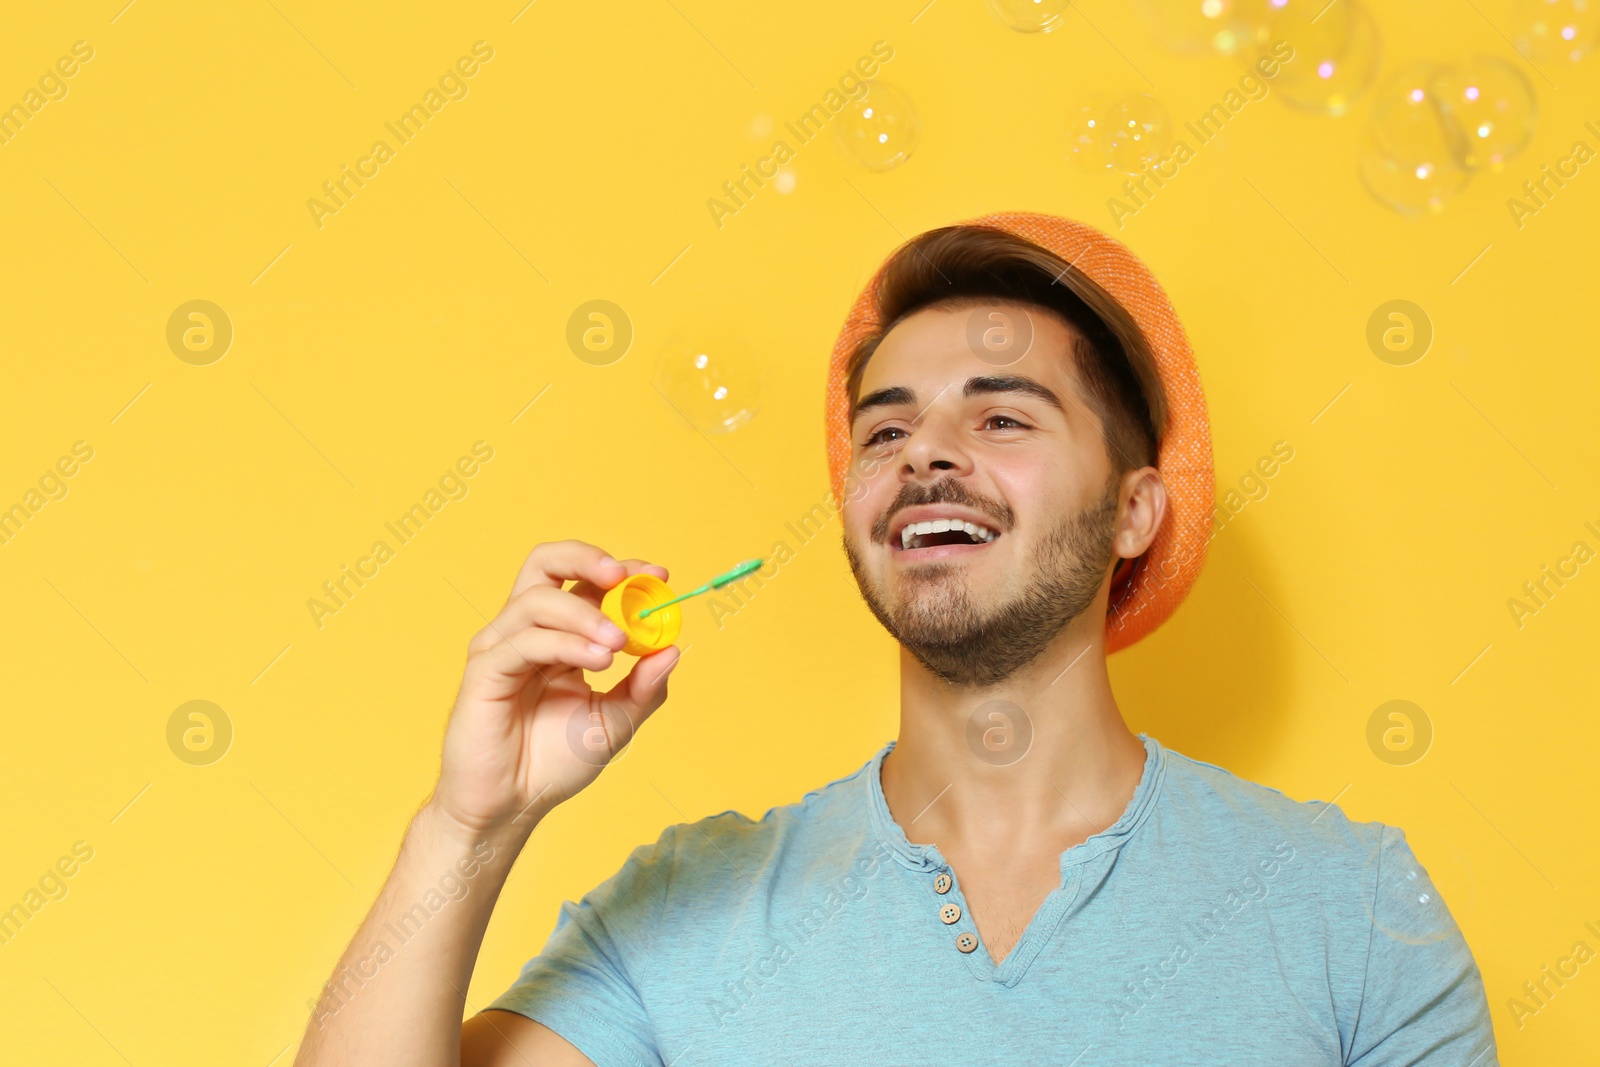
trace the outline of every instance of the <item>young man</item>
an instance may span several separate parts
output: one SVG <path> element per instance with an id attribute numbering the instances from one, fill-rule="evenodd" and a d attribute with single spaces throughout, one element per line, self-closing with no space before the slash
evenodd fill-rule
<path id="1" fill-rule="evenodd" d="M 299 1064 L 433 1064 L 631 1067 L 768 1064 L 1385 1065 L 1484 1067 L 1497 1062 L 1482 979 L 1462 935 L 1398 829 L 1350 821 L 1333 803 L 1297 802 L 1128 731 L 1110 688 L 1105 656 L 1155 628 L 1175 607 L 1197 574 L 1211 522 L 1211 461 L 1203 398 L 1182 329 L 1159 286 L 1129 250 L 1103 234 L 1067 220 L 1013 213 L 921 235 L 893 255 L 859 299 L 831 361 L 827 416 L 830 462 L 848 559 L 869 608 L 902 645 L 900 733 L 855 772 L 753 820 L 733 811 L 668 828 L 577 904 L 565 903 L 551 939 L 507 993 L 462 1025 L 464 994 L 491 910 L 511 864 L 544 814 L 585 787 L 664 699 L 676 648 L 643 658 L 611 693 L 592 693 L 581 671 L 605 669 L 624 641 L 596 607 L 602 592 L 631 572 L 664 570 L 571 540 L 534 548 L 501 614 L 473 639 L 435 793 L 411 824 L 394 871 L 324 994 L 300 1052 Z M 573 723 L 605 725 L 599 758 L 570 742 Z"/>

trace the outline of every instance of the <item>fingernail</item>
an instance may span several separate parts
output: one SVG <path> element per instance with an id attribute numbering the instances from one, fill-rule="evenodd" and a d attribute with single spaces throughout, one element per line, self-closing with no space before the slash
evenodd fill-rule
<path id="1" fill-rule="evenodd" d="M 614 558 L 608 555 L 604 555 L 599 561 L 599 566 L 611 566 L 618 565 L 618 561 Z"/>
<path id="2" fill-rule="evenodd" d="M 663 673 L 663 677 L 672 672 L 681 661 L 681 651 L 675 651 L 673 660 L 668 664 Z"/>
<path id="3" fill-rule="evenodd" d="M 587 647 L 592 653 L 599 654 L 611 653 L 613 650 L 606 646 L 595 642 L 590 642 Z"/>
<path id="4" fill-rule="evenodd" d="M 608 620 L 602 623 L 598 628 L 599 634 L 602 638 L 609 640 L 618 640 L 624 637 L 623 631 L 613 623 Z"/>

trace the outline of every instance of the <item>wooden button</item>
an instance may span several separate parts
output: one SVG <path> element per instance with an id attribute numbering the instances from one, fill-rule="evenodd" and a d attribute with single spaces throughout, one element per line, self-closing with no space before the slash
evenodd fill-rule
<path id="1" fill-rule="evenodd" d="M 950 890 L 952 883 L 950 876 L 945 873 L 939 873 L 934 880 L 934 887 L 937 893 L 944 894 Z"/>
<path id="2" fill-rule="evenodd" d="M 958 905 L 953 902 L 947 902 L 940 910 L 939 914 L 942 921 L 946 924 L 952 924 L 958 921 L 961 916 L 961 910 Z"/>
<path id="3" fill-rule="evenodd" d="M 970 953 L 974 951 L 978 944 L 977 939 L 972 933 L 962 933 L 956 940 L 957 948 L 963 953 Z"/>

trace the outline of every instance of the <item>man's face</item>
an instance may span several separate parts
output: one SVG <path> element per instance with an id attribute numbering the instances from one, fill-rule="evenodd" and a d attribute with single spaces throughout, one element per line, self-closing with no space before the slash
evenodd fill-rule
<path id="1" fill-rule="evenodd" d="M 995 301 L 981 306 L 925 309 L 906 318 L 884 338 L 866 367 L 852 424 L 852 468 L 842 511 L 846 554 L 863 596 L 882 624 L 934 674 L 955 685 L 994 686 L 1036 658 L 1074 620 L 1096 605 L 1110 570 L 1120 494 L 1100 425 L 1080 387 L 1070 349 L 1077 332 L 1050 312 Z M 1031 321 L 1033 342 L 1021 359 L 999 358 L 969 340 L 975 315 L 981 325 L 1005 322 Z M 936 532 L 920 532 L 929 521 Z"/>

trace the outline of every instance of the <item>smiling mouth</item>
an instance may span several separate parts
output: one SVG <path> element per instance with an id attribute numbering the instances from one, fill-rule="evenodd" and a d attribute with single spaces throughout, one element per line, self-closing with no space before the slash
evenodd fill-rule
<path id="1" fill-rule="evenodd" d="M 980 524 L 955 520 L 938 519 L 931 521 L 907 524 L 901 531 L 899 537 L 899 549 L 910 550 L 955 545 L 980 545 L 990 543 L 1001 535 L 996 531 Z"/>

